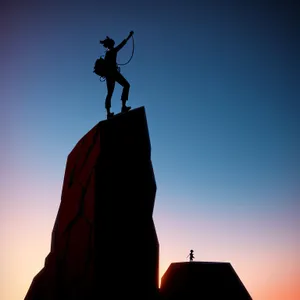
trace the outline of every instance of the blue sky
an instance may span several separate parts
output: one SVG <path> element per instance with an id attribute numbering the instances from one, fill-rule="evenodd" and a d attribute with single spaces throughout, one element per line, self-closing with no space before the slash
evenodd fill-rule
<path id="1" fill-rule="evenodd" d="M 263 295 L 270 296 L 282 275 L 276 272 L 276 268 L 289 265 L 285 272 L 293 279 L 300 271 L 296 251 L 299 247 L 299 181 L 300 177 L 299 104 L 299 10 L 295 1 L 177 1 L 173 3 L 166 1 L 139 2 L 131 1 L 102 2 L 96 1 L 47 1 L 31 2 L 11 1 L 1 4 L 1 81 L 0 85 L 1 113 L 1 211 L 4 237 L 9 237 L 13 229 L 18 246 L 18 237 L 26 235 L 27 247 L 31 249 L 34 235 L 40 236 L 39 251 L 35 258 L 35 269 L 28 267 L 20 293 L 24 293 L 33 276 L 43 264 L 43 260 L 49 250 L 51 232 L 59 203 L 66 158 L 79 139 L 97 123 L 106 117 L 104 105 L 106 87 L 93 72 L 94 60 L 105 53 L 98 41 L 107 35 L 120 42 L 134 29 L 135 52 L 131 63 L 121 67 L 121 71 L 131 84 L 128 106 L 136 107 L 145 106 L 152 145 L 152 159 L 157 185 L 154 219 L 161 246 L 161 273 L 174 260 L 184 260 L 190 248 L 194 247 L 196 260 L 230 260 L 254 299 L 263 299 Z M 118 55 L 118 62 L 125 63 L 131 55 L 132 45 L 130 40 Z M 119 112 L 121 88 L 116 86 L 112 101 L 112 111 Z M 12 220 L 22 215 L 29 226 L 10 229 Z M 285 284 L 277 294 L 288 300 L 296 299 L 286 295 L 294 286 Z M 15 258 L 8 252 L 0 258 L 6 261 L 7 269 Z M 7 286 L 5 294 L 14 300 L 13 292 Z M 7 284 L 4 274 L 0 274 L 1 283 Z M 269 284 L 263 285 L 263 278 L 269 278 Z M 34 233 L 41 223 L 43 230 Z M 267 267 L 274 263 L 274 270 Z M 12 241 L 8 238 L 7 249 Z"/>

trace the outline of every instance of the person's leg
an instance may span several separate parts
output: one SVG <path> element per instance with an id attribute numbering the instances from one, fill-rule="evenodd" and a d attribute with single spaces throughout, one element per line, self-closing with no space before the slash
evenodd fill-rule
<path id="1" fill-rule="evenodd" d="M 132 107 L 126 107 L 126 101 L 128 100 L 130 84 L 129 83 L 123 76 L 122 74 L 118 72 L 115 77 L 115 79 L 123 88 L 121 97 L 122 105 L 122 112 L 127 111 Z"/>
<path id="2" fill-rule="evenodd" d="M 113 93 L 115 85 L 115 80 L 113 78 L 107 77 L 106 80 L 107 90 L 107 94 L 105 102 L 105 107 L 107 111 L 107 117 L 109 117 L 113 115 L 114 114 L 110 112 L 111 104 L 111 100 Z"/>

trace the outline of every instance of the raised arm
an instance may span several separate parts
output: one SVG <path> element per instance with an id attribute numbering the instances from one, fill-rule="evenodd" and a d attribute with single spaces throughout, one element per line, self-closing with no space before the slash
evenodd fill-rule
<path id="1" fill-rule="evenodd" d="M 128 37 L 123 40 L 119 45 L 115 47 L 115 49 L 117 52 L 124 47 L 127 42 L 133 34 L 135 32 L 131 31 L 128 36 Z"/>

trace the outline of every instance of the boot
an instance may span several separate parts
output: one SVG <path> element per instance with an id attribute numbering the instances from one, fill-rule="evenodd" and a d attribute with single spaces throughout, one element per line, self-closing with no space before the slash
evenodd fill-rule
<path id="1" fill-rule="evenodd" d="M 127 112 L 132 108 L 129 106 L 123 105 L 121 111 L 123 113 Z"/>
<path id="2" fill-rule="evenodd" d="M 107 119 L 109 119 L 113 117 L 114 115 L 114 113 L 112 112 L 108 112 L 107 115 Z"/>

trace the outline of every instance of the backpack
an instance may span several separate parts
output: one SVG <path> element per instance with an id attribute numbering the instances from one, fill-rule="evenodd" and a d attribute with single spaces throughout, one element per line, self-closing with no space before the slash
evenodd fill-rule
<path id="1" fill-rule="evenodd" d="M 105 77 L 107 70 L 106 64 L 105 60 L 101 57 L 100 58 L 96 60 L 94 66 L 94 70 L 93 72 L 97 75 L 101 77 Z"/>

